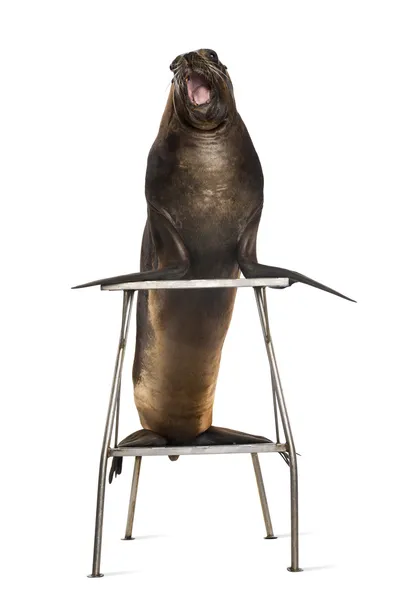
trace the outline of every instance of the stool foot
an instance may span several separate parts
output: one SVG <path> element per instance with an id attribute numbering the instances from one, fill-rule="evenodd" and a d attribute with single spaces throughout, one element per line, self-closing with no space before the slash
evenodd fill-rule
<path id="1" fill-rule="evenodd" d="M 301 568 L 295 568 L 289 567 L 286 569 L 290 572 L 301 572 L 304 570 Z"/>
<path id="2" fill-rule="evenodd" d="M 100 574 L 92 574 L 86 576 L 89 578 L 100 578 L 104 577 L 104 574 L 98 573 Z"/>
<path id="3" fill-rule="evenodd" d="M 120 539 L 123 541 L 128 541 L 135 540 L 135 538 L 130 536 L 128 536 Z"/>
<path id="4" fill-rule="evenodd" d="M 265 539 L 277 539 L 277 536 L 272 535 L 268 535 L 263 538 Z"/>

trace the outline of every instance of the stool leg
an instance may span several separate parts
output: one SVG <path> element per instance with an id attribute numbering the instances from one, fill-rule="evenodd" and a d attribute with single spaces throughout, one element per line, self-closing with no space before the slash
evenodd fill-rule
<path id="1" fill-rule="evenodd" d="M 136 456 L 135 459 L 133 475 L 131 487 L 130 497 L 127 520 L 125 536 L 122 540 L 133 540 L 132 533 L 133 526 L 137 492 L 142 458 L 141 456 Z"/>
<path id="2" fill-rule="evenodd" d="M 272 524 L 270 516 L 268 504 L 265 489 L 260 465 L 259 458 L 257 453 L 252 453 L 251 455 L 260 499 L 264 520 L 267 534 L 265 539 L 276 539 L 276 536 L 274 536 Z"/>
<path id="3" fill-rule="evenodd" d="M 106 454 L 105 456 L 101 456 L 98 482 L 97 501 L 96 516 L 94 540 L 94 549 L 93 556 L 92 573 L 88 576 L 89 578 L 102 577 L 104 576 L 100 572 L 101 553 L 102 539 L 102 531 L 104 511 L 105 496 L 106 478 L 108 457 Z"/>
<path id="4" fill-rule="evenodd" d="M 112 434 L 117 397 L 119 397 L 118 392 L 120 385 L 124 357 L 132 307 L 133 291 L 124 291 L 121 331 L 117 354 L 106 422 L 100 460 L 97 499 L 95 528 L 92 573 L 88 577 L 94 578 L 104 576 L 100 572 L 102 536 L 107 468 L 109 452 L 109 446 Z"/>
<path id="5" fill-rule="evenodd" d="M 298 482 L 297 461 L 295 452 L 289 452 L 290 468 L 290 485 L 291 507 L 291 565 L 287 570 L 291 572 L 298 572 L 303 570 L 299 566 L 299 542 L 298 519 Z"/>
<path id="6" fill-rule="evenodd" d="M 298 498 L 298 486 L 297 457 L 289 419 L 276 360 L 270 331 L 265 288 L 254 288 L 255 296 L 266 347 L 270 368 L 273 391 L 276 395 L 277 400 L 288 451 L 290 467 L 291 520 L 291 566 L 287 569 L 292 572 L 298 572 L 303 570 L 299 566 Z"/>

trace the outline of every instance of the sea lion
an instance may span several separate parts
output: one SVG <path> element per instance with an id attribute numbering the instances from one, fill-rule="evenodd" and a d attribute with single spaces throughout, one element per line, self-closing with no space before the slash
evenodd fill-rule
<path id="1" fill-rule="evenodd" d="M 241 270 L 245 277 L 287 277 L 291 283 L 301 282 L 350 300 L 346 296 L 299 273 L 258 263 L 256 253 L 257 231 L 263 205 L 263 174 L 259 159 L 248 132 L 236 108 L 232 82 L 227 70 L 213 50 L 203 49 L 178 56 L 170 66 L 173 73 L 171 88 L 157 137 L 149 153 L 146 176 L 146 194 L 148 214 L 142 245 L 140 272 L 91 282 L 77 287 L 137 281 L 221 278 L 238 278 Z M 133 374 L 135 401 L 143 428 L 121 442 L 122 446 L 248 443 L 269 441 L 265 438 L 212 426 L 212 410 L 223 343 L 230 323 L 235 299 L 236 289 L 200 289 L 191 291 L 161 290 L 139 292 L 137 314 L 137 335 Z"/>

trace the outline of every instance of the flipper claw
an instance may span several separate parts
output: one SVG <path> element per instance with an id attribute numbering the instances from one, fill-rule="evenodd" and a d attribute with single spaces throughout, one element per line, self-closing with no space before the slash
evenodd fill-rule
<path id="1" fill-rule="evenodd" d="M 109 477 L 108 479 L 110 484 L 112 483 L 114 476 L 120 475 L 122 471 L 123 457 L 114 456 L 112 460 L 111 468 L 109 473 Z"/>

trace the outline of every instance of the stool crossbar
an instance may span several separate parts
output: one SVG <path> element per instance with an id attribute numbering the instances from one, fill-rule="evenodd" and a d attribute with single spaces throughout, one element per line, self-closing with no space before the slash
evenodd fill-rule
<path id="1" fill-rule="evenodd" d="M 123 303 L 121 329 L 100 458 L 92 571 L 90 577 L 103 577 L 100 571 L 105 494 L 108 460 L 117 457 L 135 457 L 125 536 L 123 540 L 132 540 L 132 532 L 137 492 L 142 460 L 143 456 L 169 456 L 247 453 L 251 455 L 266 529 L 266 539 L 275 539 L 260 466 L 258 454 L 274 452 L 279 453 L 290 468 L 291 526 L 291 566 L 287 569 L 292 572 L 302 571 L 299 566 L 298 527 L 298 490 L 297 457 L 273 346 L 269 323 L 266 294 L 266 287 L 281 289 L 290 286 L 288 278 L 259 278 L 255 279 L 219 279 L 168 281 L 150 281 L 101 286 L 102 290 L 123 291 Z M 123 364 L 135 291 L 143 290 L 174 289 L 227 288 L 253 287 L 271 373 L 275 434 L 275 442 L 265 443 L 201 446 L 118 447 L 118 434 L 120 410 L 121 381 Z M 115 441 L 111 447 L 113 432 Z M 282 430 L 283 442 L 280 438 Z"/>

